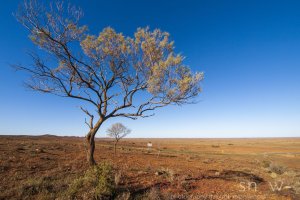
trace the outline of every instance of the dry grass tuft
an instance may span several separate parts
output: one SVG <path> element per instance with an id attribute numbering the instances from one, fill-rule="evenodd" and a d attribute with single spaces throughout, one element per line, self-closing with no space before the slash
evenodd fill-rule
<path id="1" fill-rule="evenodd" d="M 167 178 L 169 180 L 167 181 L 173 182 L 175 178 L 175 173 L 172 169 L 168 168 L 162 168 L 156 172 L 157 175 L 161 175 Z"/>
<path id="2" fill-rule="evenodd" d="M 283 174 L 285 171 L 286 170 L 285 167 L 282 166 L 274 163 L 271 163 L 269 167 L 269 169 L 270 171 L 275 173 L 279 175 Z"/>

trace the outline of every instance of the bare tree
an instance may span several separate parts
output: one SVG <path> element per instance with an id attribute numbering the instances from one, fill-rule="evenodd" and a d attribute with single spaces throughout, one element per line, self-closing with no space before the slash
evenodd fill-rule
<path id="1" fill-rule="evenodd" d="M 51 4 L 47 6 L 41 5 L 40 1 L 30 0 L 22 4 L 16 14 L 17 20 L 29 30 L 30 40 L 45 52 L 37 54 L 31 53 L 33 64 L 29 66 L 18 66 L 18 69 L 26 71 L 32 76 L 26 83 L 31 89 L 45 93 L 51 93 L 59 96 L 72 98 L 80 100 L 91 107 L 80 107 L 89 119 L 85 122 L 89 128 L 86 138 L 88 149 L 87 159 L 91 165 L 95 164 L 94 156 L 95 144 L 95 135 L 103 123 L 110 118 L 123 117 L 134 119 L 152 116 L 155 109 L 170 105 L 180 105 L 188 103 L 195 103 L 192 99 L 198 95 L 201 91 L 200 83 L 203 79 L 203 73 L 192 73 L 189 67 L 183 65 L 183 56 L 174 52 L 174 43 L 169 38 L 169 33 L 156 29 L 152 31 L 148 28 L 138 28 L 133 37 L 125 37 L 122 33 L 118 33 L 110 27 L 106 28 L 96 36 L 87 34 L 87 26 L 79 26 L 79 19 L 84 15 L 81 10 L 70 5 L 66 6 L 62 3 Z"/>
<path id="2" fill-rule="evenodd" d="M 120 140 L 128 135 L 131 131 L 131 130 L 127 128 L 127 127 L 120 123 L 116 123 L 111 126 L 111 127 L 107 129 L 108 136 L 114 138 L 115 142 L 114 140 L 114 152 L 116 155 L 116 148 L 119 141 Z"/>

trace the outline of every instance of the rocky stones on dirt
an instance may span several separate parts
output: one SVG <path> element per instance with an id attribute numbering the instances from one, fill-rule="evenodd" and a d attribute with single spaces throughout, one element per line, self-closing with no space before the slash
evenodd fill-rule
<path id="1" fill-rule="evenodd" d="M 44 153 L 45 151 L 43 149 L 37 148 L 35 149 L 36 153 Z"/>

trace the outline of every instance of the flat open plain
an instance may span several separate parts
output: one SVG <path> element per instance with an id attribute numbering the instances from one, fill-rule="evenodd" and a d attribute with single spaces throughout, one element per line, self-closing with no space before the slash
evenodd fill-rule
<path id="1" fill-rule="evenodd" d="M 161 197 L 167 199 L 300 199 L 300 138 L 271 138 L 249 139 L 155 139 L 125 139 L 119 143 L 116 157 L 113 153 L 113 142 L 108 139 L 97 139 L 96 146 L 95 158 L 98 163 L 105 161 L 111 163 L 115 170 L 122 174 L 118 185 L 119 191 L 128 193 L 131 199 L 137 199 L 154 188 Z M 0 136 L 0 199 L 60 199 L 60 194 L 67 190 L 71 182 L 88 168 L 85 158 L 85 151 L 84 138 L 47 136 Z M 147 149 L 147 142 L 152 142 L 153 148 Z"/>

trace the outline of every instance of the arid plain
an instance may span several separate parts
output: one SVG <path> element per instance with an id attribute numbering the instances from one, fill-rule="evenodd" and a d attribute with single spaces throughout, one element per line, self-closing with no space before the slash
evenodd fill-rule
<path id="1" fill-rule="evenodd" d="M 115 173 L 116 192 L 113 199 L 300 199 L 300 138 L 285 138 L 235 139 L 125 139 L 120 142 L 117 151 L 117 155 L 114 155 L 112 140 L 98 138 L 96 142 L 95 158 L 98 163 L 105 162 L 110 163 Z M 46 136 L 0 136 L 0 199 L 63 199 L 75 179 L 88 169 L 85 150 L 84 138 L 68 137 Z M 154 145 L 150 148 L 146 148 L 149 141 Z"/>

